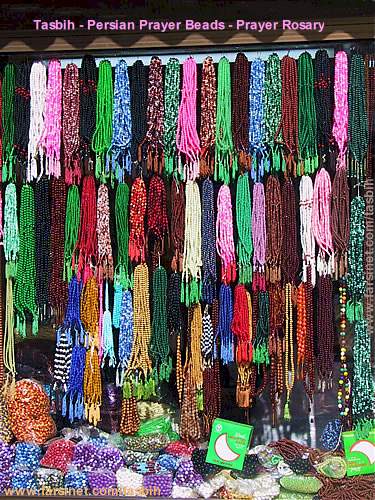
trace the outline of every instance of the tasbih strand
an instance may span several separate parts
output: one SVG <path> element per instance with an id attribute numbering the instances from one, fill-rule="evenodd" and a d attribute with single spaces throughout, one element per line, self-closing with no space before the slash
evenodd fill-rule
<path id="1" fill-rule="evenodd" d="M 95 182 L 93 176 L 89 175 L 84 177 L 82 187 L 81 203 L 80 226 L 78 236 L 77 249 L 79 253 L 77 269 L 77 273 L 79 280 L 82 277 L 85 282 L 92 272 L 91 267 L 97 256 L 97 245 L 96 222 L 97 209 L 96 206 L 96 195 Z M 75 262 L 73 262 L 73 267 L 75 267 Z"/>
<path id="2" fill-rule="evenodd" d="M 0 181 L 2 181 L 2 175 L 3 157 L 3 130 L 2 111 L 3 106 L 2 101 L 2 78 L 0 78 L 0 126 L 1 130 L 0 139 Z"/>
<path id="3" fill-rule="evenodd" d="M 49 300 L 48 285 L 50 269 L 50 249 L 51 227 L 51 218 L 49 198 L 50 194 L 49 189 L 49 182 L 48 178 L 44 177 L 36 184 L 35 191 L 35 216 L 36 214 L 35 227 L 36 261 L 36 299 L 39 311 L 43 319 L 47 318 L 47 308 L 49 304 Z"/>
<path id="4" fill-rule="evenodd" d="M 201 208 L 199 188 L 196 182 L 192 181 L 187 181 L 185 191 L 186 200 L 185 211 L 185 230 L 182 279 L 183 283 L 181 289 L 181 300 L 187 306 L 197 303 L 200 297 L 200 287 L 202 260 L 201 229 Z"/>
<path id="5" fill-rule="evenodd" d="M 343 51 L 338 51 L 335 56 L 335 63 L 334 76 L 335 80 L 334 87 L 334 110 L 332 134 L 338 147 L 337 169 L 340 166 L 346 169 L 346 158 L 348 135 L 348 121 L 349 117 L 348 98 L 348 62 L 346 53 Z"/>
<path id="6" fill-rule="evenodd" d="M 56 332 L 56 340 L 53 375 L 54 383 L 54 390 L 62 399 L 62 406 L 61 410 L 62 414 L 66 414 L 66 398 L 67 384 L 69 377 L 72 353 L 72 340 L 70 337 L 70 329 L 68 325 L 64 326 L 60 325 Z"/>
<path id="7" fill-rule="evenodd" d="M 1 287 L 0 292 L 0 303 L 1 307 L 0 316 L 0 387 L 4 389 L 5 376 L 5 372 L 4 353 L 3 349 L 4 339 L 4 303 L 3 290 Z M 1 264 L 0 273 L 0 278 L 3 284 L 4 276 L 4 264 L 3 255 L 1 252 L 0 257 L 0 266 Z M 0 209 L 2 210 L 2 201 Z M 0 198 L 2 194 L 0 191 Z M 2 226 L 1 228 L 1 234 L 2 232 Z M 0 91 L 1 93 L 1 88 Z"/>
<path id="8" fill-rule="evenodd" d="M 374 308 L 374 276 L 375 278 L 373 254 L 374 244 L 374 199 L 374 180 L 369 178 L 365 181 L 364 188 L 364 197 L 366 201 L 365 212 L 365 228 L 364 251 L 364 267 L 366 283 L 366 288 L 364 296 L 364 316 L 367 320 L 367 328 L 370 338 L 373 338 L 374 330 L 374 319 L 372 312 Z M 375 346 L 373 345 L 372 349 L 371 360 L 375 364 Z"/>
<path id="9" fill-rule="evenodd" d="M 184 366 L 184 383 L 180 423 L 180 434 L 183 439 L 189 442 L 192 441 L 194 442 L 200 439 L 202 434 L 201 424 L 198 412 L 196 397 L 197 393 L 193 379 L 192 366 L 191 360 Z"/>
<path id="10" fill-rule="evenodd" d="M 368 126 L 366 109 L 365 68 L 363 57 L 361 54 L 353 54 L 350 66 L 349 97 L 349 122 L 348 139 L 350 155 L 350 176 L 356 178 L 359 183 L 363 182 L 365 178 L 365 159 L 367 151 L 368 141 Z"/>
<path id="11" fill-rule="evenodd" d="M 4 69 L 2 81 L 2 182 L 11 181 L 14 179 L 14 173 L 13 169 L 14 161 L 14 143 L 15 125 L 14 121 L 15 89 L 15 65 L 9 62 Z"/>
<path id="12" fill-rule="evenodd" d="M 36 302 L 36 292 L 35 281 L 36 277 L 35 264 L 35 205 L 33 188 L 29 185 L 23 185 L 21 192 L 20 217 L 19 244 L 19 258 L 17 263 L 17 267 L 15 283 L 14 302 L 16 313 L 16 323 L 15 328 L 21 337 L 26 337 L 26 311 L 30 312 L 32 316 L 32 332 L 35 336 L 38 332 L 38 310 Z"/>
<path id="13" fill-rule="evenodd" d="M 173 179 L 171 187 L 171 239 L 173 254 L 171 265 L 172 270 L 180 272 L 182 271 L 183 263 L 184 243 L 185 225 L 185 198 L 184 183 L 178 183 L 176 179 Z"/>
<path id="14" fill-rule="evenodd" d="M 96 426 L 100 419 L 100 408 L 102 400 L 102 384 L 100 366 L 98 352 L 96 348 L 90 349 L 86 352 L 86 356 L 84 376 L 84 384 L 83 388 L 84 396 L 85 416 L 89 423 Z"/>
<path id="15" fill-rule="evenodd" d="M 137 60 L 132 66 L 131 71 L 131 86 L 130 90 L 131 96 L 131 109 L 132 129 L 131 154 L 133 163 L 138 164 L 139 145 L 141 144 L 146 135 L 147 129 L 147 79 L 147 69 L 141 60 Z M 143 159 L 143 150 L 142 152 L 142 161 Z"/>
<path id="16" fill-rule="evenodd" d="M 296 163 L 295 158 L 297 154 L 298 146 L 298 108 L 297 63 L 295 59 L 289 56 L 283 56 L 281 63 L 282 93 L 282 99 L 281 103 L 282 111 L 281 128 L 285 153 L 286 167 L 289 174 L 296 175 Z"/>
<path id="17" fill-rule="evenodd" d="M 20 175 L 22 179 L 26 179 L 26 172 L 28 149 L 28 136 L 30 125 L 30 72 L 31 68 L 29 62 L 23 62 L 16 66 L 15 90 L 14 109 L 14 153 L 18 168 L 17 171 Z"/>
<path id="18" fill-rule="evenodd" d="M 243 284 L 250 285 L 252 281 L 252 262 L 251 262 L 253 250 L 252 231 L 252 207 L 248 174 L 244 173 L 238 177 L 236 195 L 236 220 L 238 236 L 237 249 L 239 272 L 239 282 Z"/>
<path id="19" fill-rule="evenodd" d="M 130 207 L 129 224 L 130 228 L 129 239 L 129 256 L 132 262 L 144 262 L 146 258 L 145 235 L 144 221 L 146 213 L 147 203 L 147 195 L 145 183 L 141 177 L 139 177 L 133 182 L 130 197 Z"/>
<path id="20" fill-rule="evenodd" d="M 375 156 L 374 147 L 375 139 L 374 135 L 375 131 L 375 111 L 374 107 L 375 97 L 375 56 L 371 54 L 367 54 L 365 58 L 365 79 L 366 85 L 367 107 L 368 133 L 368 140 L 367 163 L 366 175 L 367 179 L 373 178 L 374 166 L 374 154 Z"/>
<path id="21" fill-rule="evenodd" d="M 148 193 L 147 210 L 148 236 L 148 240 L 152 246 L 151 253 L 155 258 L 164 254 L 166 246 L 166 240 L 169 235 L 169 229 L 167 211 L 166 191 L 163 179 L 157 175 L 153 175 L 150 181 Z"/>
<path id="22" fill-rule="evenodd" d="M 215 145 L 215 160 L 214 179 L 219 180 L 228 185 L 231 177 L 234 178 L 236 173 L 237 167 L 236 159 L 233 154 L 234 150 L 232 136 L 232 115 L 231 92 L 231 84 L 230 65 L 229 61 L 226 57 L 222 57 L 219 62 L 218 67 L 217 109 L 216 118 Z"/>
<path id="23" fill-rule="evenodd" d="M 220 367 L 219 360 L 215 359 L 212 367 L 206 367 L 203 373 L 203 389 L 204 411 L 203 419 L 204 427 L 204 433 L 208 436 L 211 430 L 213 422 L 216 418 L 220 416 L 221 408 L 221 396 L 220 373 Z"/>
<path id="24" fill-rule="evenodd" d="M 191 307 L 190 312 L 191 316 L 190 323 L 189 341 L 187 345 L 188 351 L 186 355 L 187 362 L 191 364 L 191 379 L 195 386 L 196 392 L 196 403 L 198 411 L 203 411 L 203 364 L 201 352 L 202 324 L 202 313 L 200 304 L 196 304 Z"/>
<path id="25" fill-rule="evenodd" d="M 278 179 L 275 175 L 271 175 L 267 180 L 265 193 L 266 213 L 266 231 L 267 237 L 266 260 L 266 281 L 270 283 L 276 283 L 281 281 L 281 270 L 280 266 L 284 227 L 283 222 L 283 209 L 282 204 L 280 183 Z"/>
<path id="26" fill-rule="evenodd" d="M 123 385 L 123 394 L 121 410 L 120 433 L 126 435 L 132 435 L 136 433 L 139 429 L 140 425 L 140 418 L 138 412 L 137 405 L 137 401 L 134 395 L 134 389 L 132 384 L 128 383 Z"/>
<path id="27" fill-rule="evenodd" d="M 83 286 L 80 307 L 80 315 L 83 326 L 87 335 L 87 347 L 94 348 L 99 348 L 100 344 L 99 331 L 99 291 L 98 284 L 95 277 L 91 275 Z"/>
<path id="28" fill-rule="evenodd" d="M 335 250 L 335 275 L 336 279 L 345 276 L 347 268 L 347 251 L 349 239 L 349 233 L 350 229 L 349 216 L 350 205 L 349 198 L 349 189 L 346 170 L 342 166 L 338 166 L 336 172 L 332 186 L 331 219 L 331 225 L 333 245 Z"/>
<path id="29" fill-rule="evenodd" d="M 74 185 L 69 187 L 67 195 L 65 223 L 64 259 L 64 266 L 63 279 L 69 283 L 74 272 L 73 263 L 75 260 L 74 254 L 76 249 L 78 238 L 80 222 L 80 199 L 78 186 Z"/>
<path id="30" fill-rule="evenodd" d="M 212 367 L 214 355 L 214 334 L 212 322 L 209 311 L 209 306 L 210 305 L 206 304 L 202 318 L 202 327 L 201 348 L 201 352 L 203 365 L 203 369 L 205 370 L 210 367 Z"/>
<path id="31" fill-rule="evenodd" d="M 266 152 L 264 140 L 265 133 L 264 112 L 264 96 L 265 74 L 265 62 L 259 59 L 255 59 L 251 64 L 250 75 L 249 100 L 249 141 L 250 153 L 252 157 L 252 179 L 259 180 L 263 177 L 265 165 L 268 172 L 269 164 L 268 159 L 265 159 Z"/>
<path id="32" fill-rule="evenodd" d="M 122 386 L 124 382 L 124 375 L 129 363 L 133 346 L 133 308 L 132 295 L 129 289 L 122 292 L 121 315 L 119 322 L 118 358 L 118 365 L 116 375 L 116 382 L 117 386 Z"/>
<path id="33" fill-rule="evenodd" d="M 250 64 L 247 58 L 243 53 L 238 53 L 234 62 L 233 81 L 233 98 L 232 121 L 233 137 L 235 150 L 238 157 L 238 163 L 241 169 L 245 169 L 249 170 L 251 165 L 251 160 L 249 156 L 249 115 L 248 111 L 249 107 L 249 72 Z"/>
<path id="34" fill-rule="evenodd" d="M 349 370 L 347 362 L 347 348 L 346 331 L 347 327 L 346 316 L 346 309 L 347 295 L 346 284 L 344 280 L 339 281 L 339 331 L 340 339 L 339 337 L 340 347 L 340 372 L 339 376 L 337 397 L 339 414 L 342 419 L 348 418 L 350 410 L 350 403 L 351 385 L 349 375 Z"/>
<path id="35" fill-rule="evenodd" d="M 92 149 L 96 154 L 95 177 L 104 181 L 108 178 L 110 161 L 108 151 L 111 145 L 112 137 L 113 92 L 112 73 L 111 63 L 107 60 L 102 60 L 99 65 L 96 108 L 96 123 L 95 130 L 92 137 Z"/>
<path id="36" fill-rule="evenodd" d="M 129 288 L 131 284 L 131 278 L 130 276 L 131 270 L 129 266 L 129 221 L 128 217 L 129 201 L 129 197 L 130 193 L 128 184 L 120 183 L 117 188 L 116 192 L 115 207 L 116 230 L 117 240 L 117 264 L 115 270 L 115 281 L 125 289 Z"/>
<path id="37" fill-rule="evenodd" d="M 119 182 L 123 182 L 125 171 L 129 176 L 131 173 L 131 157 L 130 153 L 132 134 L 131 99 L 129 78 L 127 65 L 124 60 L 120 60 L 116 66 L 115 74 L 113 108 L 112 125 L 112 137 L 110 151 L 112 158 L 112 172 Z"/>
<path id="38" fill-rule="evenodd" d="M 243 284 L 240 284 L 235 287 L 234 294 L 234 304 L 233 317 L 231 325 L 231 330 L 237 339 L 236 352 L 236 360 L 237 364 L 245 364 L 251 362 L 253 357 L 252 334 L 252 308 L 250 295 Z"/>
<path id="39" fill-rule="evenodd" d="M 27 171 L 26 180 L 29 182 L 38 177 L 38 163 L 43 174 L 43 149 L 40 142 L 44 128 L 45 104 L 47 84 L 47 73 L 46 66 L 41 62 L 34 62 L 31 67 L 30 76 L 30 124 L 28 132 L 29 137 L 27 152 Z"/>
<path id="40" fill-rule="evenodd" d="M 306 348 L 307 326 L 307 320 L 306 297 L 306 290 L 305 283 L 301 282 L 297 288 L 296 294 L 297 308 L 297 321 L 296 328 L 297 350 L 297 377 L 299 380 L 303 380 L 303 368 L 305 360 Z"/>
<path id="41" fill-rule="evenodd" d="M 329 275 L 320 275 L 318 279 L 318 292 L 317 315 L 317 344 L 318 348 L 317 367 L 319 382 L 319 388 L 324 392 L 326 388 L 332 388 L 332 377 L 334 357 L 334 350 L 335 332 L 333 318 L 332 293 L 333 295 L 332 280 Z"/>
<path id="42" fill-rule="evenodd" d="M 19 234 L 17 214 L 17 202 L 16 187 L 14 183 L 10 183 L 6 186 L 4 198 L 4 215 L 3 238 L 3 243 L 5 262 L 6 292 L 5 326 L 4 331 L 4 367 L 7 373 L 6 382 L 6 387 L 14 385 L 15 381 L 16 370 L 14 340 L 14 310 L 13 303 L 14 299 L 13 282 L 16 275 L 16 261 L 18 256 L 20 240 L 19 239 Z"/>
<path id="43" fill-rule="evenodd" d="M 216 113 L 216 76 L 214 63 L 211 56 L 205 58 L 202 65 L 201 100 L 200 142 L 201 146 L 200 159 L 200 173 L 203 177 L 214 174 L 215 148 Z"/>
<path id="44" fill-rule="evenodd" d="M 85 167 L 87 168 L 86 163 L 91 163 L 91 159 L 90 155 L 91 151 L 91 143 L 93 134 L 95 130 L 96 121 L 96 103 L 97 81 L 97 69 L 95 59 L 92 55 L 85 54 L 82 60 L 79 77 L 80 77 L 80 125 L 81 157 Z"/>
<path id="45" fill-rule="evenodd" d="M 177 174 L 177 157 L 176 138 L 178 115 L 180 95 L 180 64 L 177 58 L 170 58 L 167 63 L 165 71 L 164 94 L 164 109 L 165 113 L 164 118 L 163 141 L 164 147 L 164 168 L 166 175 Z"/>
<path id="46" fill-rule="evenodd" d="M 265 72 L 264 93 L 264 110 L 265 132 L 265 143 L 270 147 L 271 165 L 271 172 L 277 172 L 281 170 L 281 150 L 280 146 L 281 138 L 281 132 L 280 128 L 281 118 L 281 98 L 282 94 L 281 79 L 281 63 L 278 54 L 271 54 L 267 60 Z"/>
<path id="47" fill-rule="evenodd" d="M 176 384 L 180 406 L 182 401 L 183 381 L 182 352 L 181 354 L 181 338 L 183 326 L 182 316 L 180 303 L 181 285 L 181 274 L 174 272 L 169 276 L 168 289 L 167 304 L 168 326 L 170 334 L 176 336 L 176 363 L 175 367 L 176 373 Z"/>
<path id="48" fill-rule="evenodd" d="M 319 49 L 315 55 L 315 80 L 314 84 L 315 94 L 316 121 L 317 127 L 317 141 L 318 151 L 321 161 L 325 161 L 333 142 L 332 131 L 333 112 L 332 103 L 333 86 L 331 76 L 330 60 L 327 51 L 324 49 Z"/>
<path id="49" fill-rule="evenodd" d="M 270 313 L 269 324 L 269 345 L 270 367 L 270 394 L 272 410 L 272 423 L 276 426 L 277 414 L 277 408 L 284 389 L 283 348 L 283 341 L 284 307 L 283 291 L 280 282 L 269 285 L 268 289 L 269 297 L 269 309 Z"/>
<path id="50" fill-rule="evenodd" d="M 268 365 L 270 360 L 268 348 L 269 336 L 269 299 L 268 292 L 264 291 L 260 291 L 258 295 L 258 319 L 253 341 L 253 363 L 257 365 L 263 364 Z"/>
<path id="51" fill-rule="evenodd" d="M 300 193 L 300 238 L 302 250 L 302 280 L 305 284 L 308 279 L 308 273 L 310 272 L 312 286 L 315 286 L 316 276 L 315 240 L 312 228 L 313 187 L 313 182 L 310 176 L 305 175 L 301 177 L 299 189 Z"/>
<path id="52" fill-rule="evenodd" d="M 167 274 L 164 267 L 160 266 L 153 272 L 152 293 L 153 310 L 152 321 L 152 333 L 150 343 L 150 354 L 153 362 L 154 370 L 155 386 L 157 382 L 168 381 L 172 370 L 172 359 L 170 355 L 167 321 Z"/>
<path id="53" fill-rule="evenodd" d="M 61 126 L 62 104 L 62 73 L 60 61 L 54 59 L 49 62 L 48 69 L 48 80 L 46 94 L 44 112 L 44 128 L 40 142 L 42 146 L 45 159 L 45 164 L 44 173 L 54 177 L 59 178 L 61 174 L 60 152 L 61 144 Z M 41 172 L 44 170 L 41 167 Z"/>
<path id="54" fill-rule="evenodd" d="M 221 279 L 224 284 L 228 284 L 236 280 L 236 262 L 235 249 L 233 235 L 233 221 L 231 195 L 229 187 L 225 184 L 221 186 L 218 194 L 217 203 L 216 236 L 216 244 L 217 252 L 221 260 Z"/>
<path id="55" fill-rule="evenodd" d="M 106 360 L 108 360 L 108 366 L 114 368 L 116 365 L 116 358 L 115 354 L 113 333 L 112 326 L 112 317 L 109 306 L 109 281 L 108 279 L 103 283 L 101 283 L 101 287 L 105 286 L 104 311 L 102 317 L 102 325 L 101 329 L 102 341 L 101 348 L 99 352 L 99 360 L 101 360 L 101 367 L 103 368 L 106 364 Z"/>
<path id="56" fill-rule="evenodd" d="M 314 342 L 314 320 L 313 285 L 311 279 L 310 269 L 308 269 L 307 276 L 307 280 L 305 284 L 305 293 L 306 315 L 306 327 L 307 327 L 305 343 L 305 356 L 303 368 L 303 379 L 306 392 L 312 403 L 313 395 L 315 392 L 315 365 Z"/>
<path id="57" fill-rule="evenodd" d="M 286 400 L 284 410 L 284 419 L 288 421 L 291 419 L 290 408 L 289 404 L 292 390 L 294 385 L 295 379 L 294 349 L 294 344 L 293 333 L 294 329 L 293 324 L 293 313 L 292 296 L 293 290 L 291 282 L 285 285 L 285 372 L 284 370 L 285 376 Z"/>
<path id="58" fill-rule="evenodd" d="M 50 267 L 51 265 L 49 284 L 49 301 L 54 313 L 56 324 L 61 323 L 67 301 L 67 284 L 64 280 L 64 238 L 65 228 L 66 206 L 66 186 L 63 178 L 52 179 L 51 194 L 52 203 L 51 208 L 51 232 L 50 255 Z"/>
<path id="59" fill-rule="evenodd" d="M 252 286 L 253 290 L 265 290 L 265 277 L 264 273 L 266 258 L 266 237 L 265 200 L 264 185 L 260 182 L 254 183 L 253 194 L 252 221 L 253 257 L 253 281 Z"/>
<path id="60" fill-rule="evenodd" d="M 317 123 L 314 96 L 314 74 L 313 61 L 311 55 L 307 52 L 303 52 L 298 59 L 298 139 L 300 163 L 298 165 L 297 173 L 299 176 L 302 172 L 310 174 L 316 171 L 318 167 L 317 142 Z"/>
<path id="61" fill-rule="evenodd" d="M 197 77 L 197 66 L 195 61 L 191 56 L 183 62 L 183 73 L 182 94 L 179 109 L 176 137 L 176 144 L 179 155 L 179 163 L 178 170 L 180 175 L 186 180 L 195 180 L 199 175 L 199 166 L 198 157 L 200 150 L 200 143 L 197 130 L 196 113 Z M 185 160 L 184 166 L 182 171 L 182 161 L 183 155 Z"/>
<path id="62" fill-rule="evenodd" d="M 164 106 L 163 83 L 162 65 L 160 57 L 152 57 L 149 67 L 147 106 L 147 131 L 144 141 L 146 146 L 147 162 L 147 169 L 152 172 L 161 174 L 164 167 L 163 142 L 164 126 Z M 137 160 L 141 161 L 141 155 L 139 155 Z M 139 149 L 141 153 L 141 145 Z"/>
<path id="63" fill-rule="evenodd" d="M 112 250 L 111 242 L 109 221 L 110 217 L 108 188 L 105 184 L 101 184 L 98 189 L 97 212 L 97 221 L 96 225 L 98 249 L 97 251 L 98 259 L 97 263 L 98 273 L 99 283 L 104 279 L 113 281 L 114 274 Z"/>
<path id="64" fill-rule="evenodd" d="M 202 219 L 201 223 L 202 227 L 202 260 L 203 264 L 202 293 L 202 300 L 211 305 L 216 295 L 216 282 L 217 278 L 216 259 L 215 230 L 214 192 L 213 184 L 210 178 L 204 180 L 202 187 Z"/>
<path id="65" fill-rule="evenodd" d="M 232 289 L 229 285 L 222 283 L 220 288 L 219 297 L 219 320 L 217 328 L 217 334 L 220 340 L 220 358 L 225 366 L 234 361 L 234 342 L 233 333 L 231 327 L 233 316 L 233 304 Z"/>
<path id="66" fill-rule="evenodd" d="M 79 72 L 78 67 L 74 64 L 68 64 L 64 71 L 62 98 L 62 107 L 63 111 L 62 124 L 62 135 L 64 151 L 65 183 L 69 184 L 79 184 L 81 179 L 81 172 L 79 156 L 80 140 L 79 132 L 80 120 L 80 103 L 79 80 Z"/>

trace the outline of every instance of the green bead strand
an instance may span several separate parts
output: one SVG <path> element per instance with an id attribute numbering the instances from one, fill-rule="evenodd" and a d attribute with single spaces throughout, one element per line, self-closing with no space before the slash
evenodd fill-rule
<path id="1" fill-rule="evenodd" d="M 3 156 L 2 177 L 2 181 L 12 180 L 14 176 L 13 168 L 14 158 L 14 135 L 15 129 L 14 114 L 15 92 L 15 69 L 14 64 L 10 63 L 5 66 L 2 84 L 2 127 L 3 133 L 2 140 Z"/>
<path id="2" fill-rule="evenodd" d="M 278 54 L 271 54 L 267 61 L 265 75 L 264 98 L 265 141 L 269 146 L 270 150 L 269 155 L 271 159 L 271 172 L 277 172 L 281 171 L 282 153 L 281 145 L 282 139 L 280 123 L 281 123 L 281 96 L 282 92 L 281 81 L 281 63 Z"/>
<path id="3" fill-rule="evenodd" d="M 128 211 L 130 191 L 128 185 L 124 183 L 120 183 L 117 188 L 115 202 L 115 215 L 116 223 L 117 245 L 118 253 L 116 271 L 115 270 L 116 280 L 125 289 L 132 288 L 132 282 L 129 270 L 129 254 L 128 250 L 129 242 L 129 220 Z"/>
<path id="4" fill-rule="evenodd" d="M 74 261 L 73 258 L 78 238 L 80 219 L 80 199 L 78 187 L 76 185 L 72 185 L 68 190 L 66 211 L 65 224 L 64 260 L 65 263 L 63 279 L 69 283 L 73 274 L 73 265 Z"/>
<path id="5" fill-rule="evenodd" d="M 252 284 L 252 264 L 251 260 L 253 251 L 251 217 L 251 199 L 248 174 L 246 173 L 239 176 L 237 183 L 236 206 L 236 217 L 238 236 L 237 250 L 239 267 L 239 282 L 246 285 Z"/>
<path id="6" fill-rule="evenodd" d="M 180 87 L 180 64 L 177 58 L 170 58 L 166 66 L 165 76 L 164 99 L 164 107 L 165 111 L 164 122 L 164 134 L 163 138 L 164 146 L 164 171 L 168 176 L 178 172 L 177 165 L 176 133 L 179 107 Z"/>

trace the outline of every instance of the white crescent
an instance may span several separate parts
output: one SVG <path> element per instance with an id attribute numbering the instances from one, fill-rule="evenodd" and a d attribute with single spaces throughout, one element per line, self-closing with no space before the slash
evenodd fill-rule
<path id="1" fill-rule="evenodd" d="M 240 454 L 233 452 L 231 448 L 229 446 L 227 440 L 227 433 L 224 433 L 219 436 L 216 440 L 214 446 L 215 451 L 217 455 L 221 460 L 229 462 L 233 462 L 234 461 L 240 457 Z"/>
<path id="2" fill-rule="evenodd" d="M 359 440 L 352 445 L 350 449 L 350 452 L 357 452 L 361 453 L 367 457 L 371 465 L 375 463 L 375 444 L 367 440 Z"/>

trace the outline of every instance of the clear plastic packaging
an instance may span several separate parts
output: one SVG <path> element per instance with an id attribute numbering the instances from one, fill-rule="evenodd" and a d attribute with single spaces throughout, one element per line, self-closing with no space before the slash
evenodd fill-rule
<path id="1" fill-rule="evenodd" d="M 74 452 L 75 444 L 74 442 L 68 439 L 58 439 L 53 441 L 48 445 L 47 450 L 41 461 L 41 465 L 49 468 L 61 470 L 65 475 L 69 466 L 72 461 Z"/>

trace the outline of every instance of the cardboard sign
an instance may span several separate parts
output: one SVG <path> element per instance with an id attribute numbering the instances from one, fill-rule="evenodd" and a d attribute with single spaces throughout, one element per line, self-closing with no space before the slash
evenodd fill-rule
<path id="1" fill-rule="evenodd" d="M 207 455 L 206 462 L 224 467 L 238 470 L 242 470 L 253 430 L 252 426 L 231 421 L 222 419 L 215 419 L 213 423 Z"/>
<path id="2" fill-rule="evenodd" d="M 352 476 L 366 474 L 371 474 L 375 473 L 375 429 L 372 429 L 367 439 L 355 439 L 355 432 L 343 432 L 342 437 L 344 446 L 345 456 L 347 463 L 347 475 Z"/>

